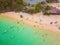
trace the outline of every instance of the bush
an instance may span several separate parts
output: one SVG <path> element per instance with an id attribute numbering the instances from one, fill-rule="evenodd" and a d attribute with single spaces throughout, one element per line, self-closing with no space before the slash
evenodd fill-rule
<path id="1" fill-rule="evenodd" d="M 47 12 L 44 12 L 44 15 L 51 15 Z"/>
<path id="2" fill-rule="evenodd" d="M 22 0 L 0 0 L 0 11 L 9 9 L 11 12 L 11 10 L 15 11 L 15 10 L 19 11 L 24 8 L 25 5 L 26 7 L 26 3 Z"/>
<path id="3" fill-rule="evenodd" d="M 46 6 L 45 10 L 50 10 L 50 6 Z"/>
<path id="4" fill-rule="evenodd" d="M 35 13 L 35 10 L 33 9 L 29 9 L 28 12 L 29 13 L 31 14 Z"/>
<path id="5" fill-rule="evenodd" d="M 39 4 L 36 4 L 35 10 L 38 12 L 40 12 L 42 10 L 42 6 L 41 3 L 37 3 Z"/>

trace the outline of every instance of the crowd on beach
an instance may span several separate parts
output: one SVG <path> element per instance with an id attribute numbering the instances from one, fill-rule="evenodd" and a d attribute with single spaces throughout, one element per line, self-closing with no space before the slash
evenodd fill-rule
<path id="1" fill-rule="evenodd" d="M 56 26 L 57 29 L 60 30 L 60 20 L 59 22 L 60 18 L 59 20 L 60 16 L 58 15 L 54 15 L 46 16 L 38 14 L 39 15 L 35 14 L 37 15 L 27 15 L 26 13 L 27 20 L 30 20 L 28 21 L 33 22 L 41 24 L 46 26 L 46 25 L 55 26 Z M 20 16 L 22 19 L 22 17 L 25 18 L 25 14 L 22 13 Z M 47 27 L 47 28 L 48 28 L 49 27 Z"/>
<path id="2" fill-rule="evenodd" d="M 42 28 L 50 29 L 50 30 L 52 29 L 52 30 L 55 30 L 56 31 L 56 30 L 60 30 L 60 15 L 53 15 L 51 14 L 51 15 L 43 15 L 43 12 L 41 11 L 39 12 L 34 14 L 30 14 L 25 12 L 7 12 L 7 13 L 3 13 L 4 15 L 3 16 L 12 17 L 12 18 L 15 18 L 19 20 L 21 20 L 22 19 L 22 21 L 24 21 L 24 23 L 26 22 L 27 24 L 29 24 L 29 25 L 34 25 L 35 28 L 36 26 L 41 28 L 42 27 Z M 57 5 L 53 3 L 54 5 L 49 4 L 50 6 L 54 7 L 53 9 L 53 12 L 58 11 L 54 9 L 54 8 L 56 8 L 56 7 L 54 7 L 54 5 Z M 41 7 L 39 6 L 41 4 L 39 3 L 39 5 L 38 6 Z M 58 10 L 60 11 L 57 7 Z M 19 22 L 17 22 L 19 24 Z M 5 32 L 6 32 L 6 29 Z M 8 14 L 10 14 L 8 15 Z M 49 7 L 49 6 L 48 6 Z M 50 9 L 50 8 L 49 8 Z M 5 14 L 6 14 L 6 15 Z M 38 26 L 37 26 L 38 25 Z"/>
<path id="3" fill-rule="evenodd" d="M 41 13 L 34 14 L 32 15 L 27 13 L 19 12 L 20 13 L 12 12 L 8 12 L 6 13 L 2 13 L 0 16 L 8 17 L 8 18 L 12 19 L 16 19 L 17 20 L 17 24 L 19 24 L 21 21 L 23 24 L 27 24 L 32 26 L 35 27 L 43 29 L 45 29 L 57 32 L 57 31 L 60 32 L 60 15 L 49 15 L 51 16 L 44 15 Z M 3 32 L 8 32 L 6 30 Z M 13 27 L 12 25 L 11 29 Z M 8 16 L 8 14 L 9 14 L 9 15 Z"/>

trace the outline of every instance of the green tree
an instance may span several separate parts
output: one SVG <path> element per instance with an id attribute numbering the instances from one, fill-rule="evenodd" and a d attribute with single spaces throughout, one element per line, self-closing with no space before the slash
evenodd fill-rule
<path id="1" fill-rule="evenodd" d="M 34 9 L 30 9 L 27 11 L 31 14 L 34 14 L 35 12 L 35 10 Z"/>
<path id="2" fill-rule="evenodd" d="M 42 10 L 42 6 L 41 3 L 38 3 L 37 5 L 36 3 L 35 10 L 38 12 Z"/>
<path id="3" fill-rule="evenodd" d="M 51 15 L 47 12 L 44 12 L 44 15 Z"/>
<path id="4" fill-rule="evenodd" d="M 0 10 L 1 8 L 0 12 L 2 9 L 5 10 L 7 9 L 12 10 L 12 9 L 15 10 L 21 10 L 25 7 L 23 6 L 26 6 L 26 2 L 25 2 L 22 0 L 0 0 Z"/>
<path id="5" fill-rule="evenodd" d="M 50 10 L 51 9 L 50 6 L 47 5 L 45 9 L 46 10 Z"/>

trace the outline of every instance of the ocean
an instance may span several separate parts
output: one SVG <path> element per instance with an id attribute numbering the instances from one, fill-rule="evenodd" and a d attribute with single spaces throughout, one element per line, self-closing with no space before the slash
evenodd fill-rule
<path id="1" fill-rule="evenodd" d="M 35 4 L 39 2 L 46 1 L 44 0 L 23 0 L 31 4 Z"/>
<path id="2" fill-rule="evenodd" d="M 47 1 L 45 0 L 23 0 L 31 4 L 37 4 L 38 2 Z M 59 2 L 60 4 L 60 0 L 58 0 Z"/>
<path id="3" fill-rule="evenodd" d="M 16 20 L 12 20 L 8 18 L 6 18 L 2 16 L 0 16 L 0 45 L 60 45 L 60 34 L 58 34 L 54 32 L 46 30 L 45 30 L 38 28 L 32 27 L 28 25 L 21 22 L 17 23 L 19 22 Z"/>

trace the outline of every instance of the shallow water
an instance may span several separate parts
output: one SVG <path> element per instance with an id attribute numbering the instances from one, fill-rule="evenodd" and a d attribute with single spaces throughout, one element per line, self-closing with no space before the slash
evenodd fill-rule
<path id="1" fill-rule="evenodd" d="M 45 1 L 47 0 L 24 0 L 27 2 L 31 4 L 35 4 L 39 2 Z M 60 4 L 60 0 L 58 0 L 59 2 Z"/>
<path id="2" fill-rule="evenodd" d="M 46 1 L 44 0 L 24 0 L 27 2 L 31 4 L 35 4 L 39 2 Z"/>
<path id="3" fill-rule="evenodd" d="M 5 18 L 1 16 L 0 17 L 0 45 L 60 45 L 60 35 L 56 33 L 53 32 L 40 29 L 29 26 L 20 22 L 21 23 L 17 23 L 17 21 L 15 20 L 11 20 L 7 18 Z"/>

